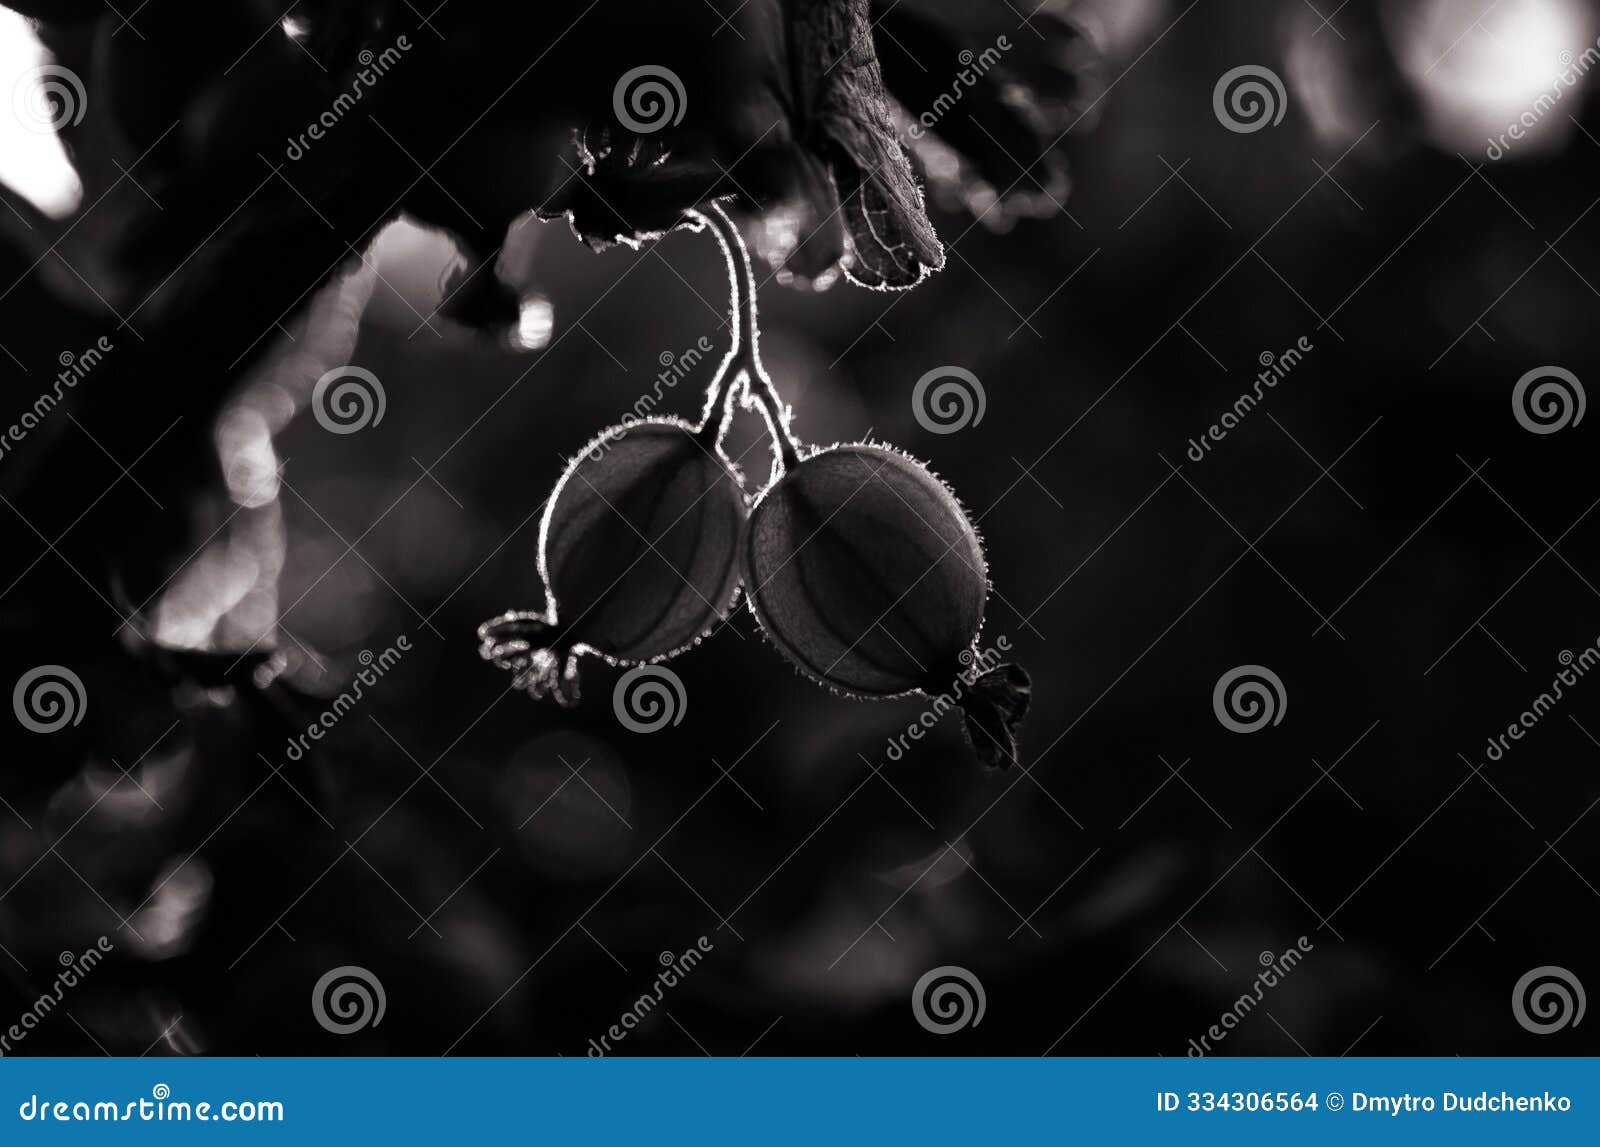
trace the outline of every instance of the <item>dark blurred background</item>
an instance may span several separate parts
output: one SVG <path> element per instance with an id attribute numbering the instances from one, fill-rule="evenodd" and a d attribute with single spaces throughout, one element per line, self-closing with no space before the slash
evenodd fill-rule
<path id="1" fill-rule="evenodd" d="M 501 262 L 522 293 L 518 348 L 435 314 L 457 247 L 410 214 L 362 247 L 299 249 L 322 225 L 234 232 L 270 195 L 299 210 L 268 161 L 243 177 L 256 200 L 142 192 L 132 153 L 21 129 L 4 135 L 3 422 L 12 421 L 101 335 L 114 345 L 39 427 L 1 458 L 3 683 L 45 664 L 69 667 L 85 685 L 83 721 L 44 736 L 10 722 L 0 737 L 0 1022 L 51 988 L 60 953 L 115 946 L 17 1052 L 583 1054 L 655 981 L 663 953 L 715 946 L 617 1050 L 625 1054 L 1184 1054 L 1254 983 L 1264 953 L 1311 950 L 1214 1049 L 1221 1054 L 1595 1054 L 1595 1021 L 1539 1036 L 1517 1022 L 1512 988 L 1528 970 L 1555 964 L 1594 989 L 1600 896 L 1600 675 L 1583 677 L 1506 752 L 1487 749 L 1600 635 L 1595 415 L 1534 434 L 1512 407 L 1519 377 L 1554 365 L 1593 389 L 1600 296 L 1600 126 L 1591 92 L 1600 7 L 1585 0 L 1398 0 L 1389 4 L 1155 0 L 910 5 L 974 53 L 1007 36 L 1000 74 L 1061 70 L 1065 171 L 1019 164 L 1016 188 L 995 187 L 951 155 L 919 157 L 946 266 L 908 293 L 762 285 L 763 351 L 805 441 L 889 440 L 932 465 L 981 524 L 993 580 L 983 643 L 1005 634 L 1034 681 L 1020 770 L 983 772 L 950 717 L 898 761 L 887 748 L 927 702 L 856 703 L 811 687 L 766 646 L 745 609 L 672 667 L 685 684 L 685 719 L 649 736 L 619 726 L 610 703 L 618 671 L 590 660 L 578 708 L 531 702 L 477 657 L 474 626 L 505 608 L 539 608 L 538 513 L 567 456 L 651 391 L 664 363 L 706 339 L 717 348 L 659 406 L 690 418 L 727 337 L 722 261 L 705 234 L 590 252 L 563 222 L 519 219 Z M 141 219 L 187 211 L 210 221 L 181 245 L 182 305 L 145 309 L 109 253 Z M 383 380 L 384 418 L 355 434 L 330 434 L 306 409 L 312 380 L 347 360 Z M 982 1024 L 939 1037 L 912 1016 L 912 984 L 940 964 L 969 968 L 987 993 Z M 383 1022 L 345 1037 L 319 1027 L 309 999 L 327 970 L 367 968 L 386 992 Z M 1283 683 L 1282 721 L 1245 736 L 1218 721 L 1212 687 L 1236 665 L 1268 666 Z M 913 384 L 946 364 L 976 374 L 987 402 L 981 422 L 933 434 L 913 415 Z M 411 650 L 300 760 L 286 746 L 366 662 L 405 636 Z M 1281 121 L 1230 129 L 1212 96 L 1223 74 L 1246 64 L 1274 74 Z M 626 5 L 549 17 L 555 55 L 614 77 L 629 61 L 591 52 Z M 1201 461 L 1187 453 L 1255 379 L 1263 354 L 1312 348 Z M 110 18 L 44 36 L 88 77 L 135 33 Z M 45 60 L 35 29 L 0 16 L 6 86 Z M 882 23 L 875 44 L 892 87 L 910 57 Z M 395 170 L 354 177 L 429 182 L 378 136 Z M 744 212 L 760 255 L 783 219 Z M 229 322 L 226 355 L 184 359 Z M 918 57 L 914 69 L 954 78 L 959 60 Z M 338 198 L 302 197 L 343 228 Z M 517 33 L 523 65 L 553 46 Z M 947 114 L 983 126 L 977 96 Z M 730 24 L 707 50 L 738 52 Z M 741 423 L 731 452 L 760 441 Z"/>

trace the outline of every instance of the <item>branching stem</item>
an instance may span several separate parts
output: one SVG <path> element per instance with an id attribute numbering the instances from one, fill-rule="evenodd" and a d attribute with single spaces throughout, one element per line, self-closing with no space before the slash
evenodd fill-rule
<path id="1" fill-rule="evenodd" d="M 745 399 L 760 407 L 784 470 L 797 466 L 799 445 L 788 425 L 788 412 L 760 357 L 756 289 L 748 253 L 740 232 L 720 204 L 714 202 L 690 214 L 714 234 L 725 257 L 729 275 L 732 337 L 730 349 L 707 393 L 707 402 L 701 433 L 714 442 L 720 439 L 727 407 L 736 385 L 743 381 Z"/>

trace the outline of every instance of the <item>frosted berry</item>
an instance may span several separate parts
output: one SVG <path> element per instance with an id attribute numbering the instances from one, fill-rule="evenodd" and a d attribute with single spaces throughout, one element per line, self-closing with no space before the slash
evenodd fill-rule
<path id="1" fill-rule="evenodd" d="M 732 608 L 739 586 L 739 546 L 749 511 L 739 477 L 706 432 L 674 419 L 651 419 L 611 428 L 594 439 L 570 464 L 552 492 L 540 527 L 539 567 L 547 595 L 544 612 L 510 611 L 479 626 L 481 656 L 516 673 L 516 684 L 539 697 L 549 692 L 568 704 L 577 698 L 574 655 L 591 651 L 619 665 L 664 660 L 697 642 Z"/>
<path id="2" fill-rule="evenodd" d="M 747 589 L 754 614 L 774 645 L 806 675 L 828 687 L 862 698 L 889 698 L 916 691 L 952 695 L 965 711 L 967 734 L 984 762 L 1001 766 L 1016 761 L 1016 731 L 1028 704 L 1028 677 L 1009 662 L 971 673 L 972 647 L 981 627 L 988 588 L 986 559 L 977 531 L 951 491 L 919 462 L 891 448 L 869 443 L 828 447 L 804 458 L 763 494 L 753 512 L 743 548 Z"/>

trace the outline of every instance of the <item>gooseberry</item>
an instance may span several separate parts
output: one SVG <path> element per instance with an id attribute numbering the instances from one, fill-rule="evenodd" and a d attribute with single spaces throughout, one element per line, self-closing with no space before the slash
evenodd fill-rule
<path id="1" fill-rule="evenodd" d="M 954 494 L 920 462 L 895 449 L 870 442 L 830 447 L 804 456 L 763 493 L 753 511 L 743 547 L 746 587 L 752 611 L 773 645 L 807 677 L 839 692 L 862 698 L 892 698 L 915 692 L 950 696 L 966 712 L 965 730 L 985 763 L 1000 766 L 1016 761 L 1016 729 L 1026 711 L 1029 685 L 1026 673 L 1013 663 L 983 665 L 977 674 L 969 671 L 989 589 L 985 555 L 978 533 Z"/>
<path id="2" fill-rule="evenodd" d="M 721 438 L 748 373 L 761 373 L 755 319 L 753 278 L 739 232 L 720 206 L 713 205 L 686 220 L 688 227 L 712 230 L 727 261 L 733 322 L 730 347 L 709 385 L 701 422 L 695 426 L 673 416 L 626 421 L 601 432 L 571 460 L 547 501 L 539 535 L 539 570 L 547 599 L 543 611 L 513 610 L 486 621 L 478 629 L 481 657 L 514 674 L 513 684 L 538 698 L 550 694 L 566 705 L 578 699 L 576 655 L 592 651 L 614 664 L 639 664 L 668 659 L 693 645 L 730 612 L 739 588 L 738 547 L 749 512 L 740 476 L 721 449 Z"/>
<path id="3" fill-rule="evenodd" d="M 756 621 L 775 647 L 808 678 L 858 698 L 894 698 L 920 691 L 964 711 L 963 729 L 981 761 L 998 768 L 1017 762 L 1017 731 L 1030 703 L 1030 678 L 1019 666 L 976 650 L 989 588 L 985 554 L 976 529 L 952 491 L 920 462 L 887 445 L 858 443 L 805 452 L 791 430 L 791 414 L 760 359 L 754 278 L 739 230 L 714 202 L 687 221 L 716 235 L 728 265 L 732 336 L 730 348 L 710 385 L 699 425 L 665 417 L 624 424 L 601 433 L 569 464 L 549 500 L 541 526 L 539 567 L 547 596 L 544 612 L 511 611 L 479 626 L 480 655 L 513 673 L 516 686 L 570 704 L 577 698 L 576 655 L 593 651 L 615 664 L 640 664 L 672 657 L 703 638 L 731 610 L 743 577 Z M 771 479 L 752 512 L 720 443 L 737 403 L 762 414 L 773 446 Z"/>
<path id="4" fill-rule="evenodd" d="M 479 627 L 482 657 L 516 673 L 515 684 L 539 697 L 549 692 L 567 703 L 576 699 L 575 654 L 593 651 L 615 664 L 639 664 L 668 658 L 691 646 L 730 611 L 739 589 L 738 546 L 748 513 L 739 475 L 702 430 L 674 418 L 644 420 L 610 428 L 588 444 L 569 464 L 548 501 L 540 528 L 539 567 L 547 599 L 543 612 L 511 611 Z"/>

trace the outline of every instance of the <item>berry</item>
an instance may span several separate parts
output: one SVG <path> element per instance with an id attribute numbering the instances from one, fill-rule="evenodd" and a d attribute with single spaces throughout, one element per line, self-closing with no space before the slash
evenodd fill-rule
<path id="1" fill-rule="evenodd" d="M 589 443 L 569 465 L 549 498 L 541 525 L 539 567 L 547 595 L 544 612 L 512 611 L 479 626 L 480 655 L 515 674 L 515 684 L 536 696 L 552 693 L 565 704 L 576 700 L 575 654 L 592 651 L 614 664 L 640 664 L 669 658 L 693 645 L 732 609 L 738 590 L 738 547 L 749 513 L 739 477 L 707 432 L 675 419 L 649 419 L 610 428 Z"/>
<path id="2" fill-rule="evenodd" d="M 988 586 L 986 559 L 977 531 L 952 492 L 919 462 L 889 447 L 855 443 L 814 452 L 793 466 L 761 496 L 753 512 L 742 551 L 751 609 L 774 645 L 809 678 L 851 696 L 886 699 L 916 692 L 952 695 L 965 711 L 967 735 L 986 764 L 1003 765 L 1016 761 L 1016 730 L 1027 708 L 1028 676 L 1015 664 L 983 665 L 981 675 L 966 671 L 982 621 Z"/>
<path id="3" fill-rule="evenodd" d="M 577 700 L 576 655 L 592 651 L 614 664 L 639 665 L 669 658 L 698 642 L 732 607 L 744 573 L 755 618 L 781 653 L 811 679 L 853 697 L 889 699 L 920 691 L 935 697 L 935 714 L 959 704 L 967 737 L 985 765 L 1001 767 L 1017 762 L 1017 733 L 1030 701 L 1030 680 L 1022 668 L 976 649 L 989 587 L 983 544 L 955 495 L 921 463 L 892 448 L 866 442 L 801 454 L 789 413 L 760 357 L 755 282 L 740 232 L 719 204 L 712 203 L 685 222 L 715 236 L 728 264 L 732 337 L 728 353 L 708 387 L 702 421 L 696 426 L 670 418 L 627 423 L 603 432 L 570 464 L 551 495 L 541 527 L 539 564 L 548 602 L 543 612 L 512 611 L 479 626 L 480 656 L 514 673 L 514 686 L 570 704 Z M 723 454 L 720 442 L 737 405 L 761 412 L 772 442 L 772 480 L 751 512 L 738 474 Z"/>

